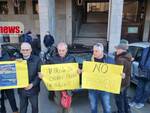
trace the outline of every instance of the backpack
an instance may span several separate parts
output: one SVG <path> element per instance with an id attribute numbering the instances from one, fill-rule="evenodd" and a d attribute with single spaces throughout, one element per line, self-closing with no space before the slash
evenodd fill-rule
<path id="1" fill-rule="evenodd" d="M 54 39 L 52 35 L 46 35 L 44 38 L 43 42 L 45 46 L 45 47 L 49 48 L 50 47 L 54 44 Z"/>
<path id="2" fill-rule="evenodd" d="M 61 103 L 62 107 L 66 109 L 70 108 L 72 100 L 72 96 L 68 95 L 67 91 L 61 91 Z"/>

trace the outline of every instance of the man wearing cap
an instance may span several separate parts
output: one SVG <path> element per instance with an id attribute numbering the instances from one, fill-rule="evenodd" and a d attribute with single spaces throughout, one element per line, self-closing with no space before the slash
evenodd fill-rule
<path id="1" fill-rule="evenodd" d="M 123 39 L 123 40 L 120 41 L 120 44 L 115 47 L 116 49 L 115 59 L 115 63 L 118 65 L 122 65 L 124 66 L 123 71 L 122 77 L 121 90 L 120 94 L 116 94 L 115 97 L 115 99 L 118 111 L 117 113 L 131 113 L 130 106 L 129 108 L 127 94 L 127 90 L 130 85 L 130 81 L 131 69 L 131 64 L 132 58 L 131 54 L 130 54 L 127 52 L 128 48 L 128 41 L 127 41 Z"/>
<path id="2" fill-rule="evenodd" d="M 110 97 L 110 93 L 109 92 L 94 90 L 89 90 L 88 92 L 90 103 L 91 109 L 91 113 L 98 113 L 98 108 L 97 110 L 98 104 L 98 97 L 100 97 L 101 102 L 103 110 L 103 113 L 111 113 Z M 113 60 L 114 59 L 112 59 L 106 55 L 105 55 L 103 51 L 104 51 L 104 49 L 103 45 L 104 44 L 98 43 L 94 45 L 93 48 L 93 55 L 91 59 L 92 61 L 99 62 L 110 63 L 114 63 Z"/>

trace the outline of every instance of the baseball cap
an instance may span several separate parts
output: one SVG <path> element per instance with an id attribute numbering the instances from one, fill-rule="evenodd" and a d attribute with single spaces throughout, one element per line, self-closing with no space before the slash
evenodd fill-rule
<path id="1" fill-rule="evenodd" d="M 124 39 L 123 39 L 119 42 L 121 43 L 114 47 L 117 49 L 121 49 L 126 50 L 128 49 L 128 41 Z"/>

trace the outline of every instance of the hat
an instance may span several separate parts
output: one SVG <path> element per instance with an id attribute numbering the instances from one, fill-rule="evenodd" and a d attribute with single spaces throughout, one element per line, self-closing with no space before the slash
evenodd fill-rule
<path id="1" fill-rule="evenodd" d="M 104 47 L 102 43 L 97 43 L 92 47 L 94 47 L 101 51 L 104 51 Z"/>
<path id="2" fill-rule="evenodd" d="M 119 45 L 115 46 L 116 49 L 120 49 L 127 50 L 128 48 L 128 41 L 124 39 L 121 40 Z"/>

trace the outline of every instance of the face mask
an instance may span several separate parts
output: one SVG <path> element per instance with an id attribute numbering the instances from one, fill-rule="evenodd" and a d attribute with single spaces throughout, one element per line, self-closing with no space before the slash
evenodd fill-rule
<path id="1" fill-rule="evenodd" d="M 29 56 L 23 56 L 24 59 L 27 60 L 31 57 Z"/>

